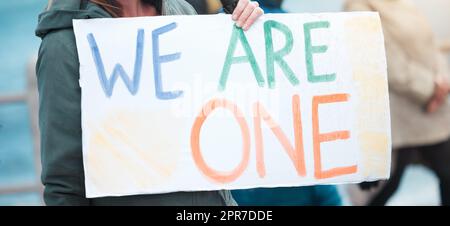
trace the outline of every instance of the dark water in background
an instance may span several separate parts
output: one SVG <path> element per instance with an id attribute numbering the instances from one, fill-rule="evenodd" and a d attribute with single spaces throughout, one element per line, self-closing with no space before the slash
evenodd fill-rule
<path id="1" fill-rule="evenodd" d="M 37 17 L 39 13 L 45 6 L 46 0 L 20 0 L 18 1 L 0 1 L 0 95 L 12 94 L 25 92 L 26 86 L 26 67 L 27 63 L 32 56 L 36 54 L 39 44 L 39 39 L 33 35 L 37 22 Z M 11 186 L 18 186 L 31 183 L 36 182 L 37 178 L 33 156 L 33 144 L 28 109 L 25 103 L 8 104 L 0 105 L 0 187 Z M 28 193 L 22 194 L 0 195 L 0 205 L 10 205 L 15 204 L 22 205 L 39 204 L 39 198 L 40 194 Z"/>

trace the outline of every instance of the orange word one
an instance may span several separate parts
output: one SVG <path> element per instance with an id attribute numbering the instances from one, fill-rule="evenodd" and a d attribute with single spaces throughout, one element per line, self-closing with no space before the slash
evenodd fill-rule
<path id="1" fill-rule="evenodd" d="M 191 148 L 194 161 L 197 166 L 203 174 L 213 181 L 220 183 L 229 183 L 234 181 L 239 178 L 248 166 L 250 158 L 251 141 L 250 140 L 250 130 L 241 110 L 232 102 L 225 99 L 213 99 L 206 104 L 194 122 L 191 133 Z M 239 125 L 243 141 L 241 161 L 232 171 L 228 172 L 219 171 L 214 169 L 206 163 L 202 155 L 200 145 L 200 132 L 204 123 L 209 115 L 218 108 L 222 108 L 231 111 Z M 273 119 L 261 103 L 256 102 L 253 107 L 253 128 L 255 135 L 256 165 L 258 174 L 261 178 L 265 177 L 264 147 L 263 143 L 261 123 L 263 121 L 268 124 L 272 132 L 280 143 L 291 160 L 298 176 L 302 177 L 306 176 L 305 158 L 304 151 L 302 124 L 300 106 L 300 98 L 297 94 L 292 97 L 292 107 L 294 136 L 295 140 L 292 144 L 281 128 Z M 321 134 L 319 130 L 319 105 L 324 104 L 348 101 L 349 94 L 332 94 L 334 95 L 314 96 L 312 102 L 312 127 L 314 166 L 314 175 L 316 179 L 326 179 L 356 173 L 358 169 L 356 165 L 345 167 L 339 167 L 327 170 L 322 170 L 320 143 L 349 139 L 350 135 L 350 131 L 339 131 Z"/>

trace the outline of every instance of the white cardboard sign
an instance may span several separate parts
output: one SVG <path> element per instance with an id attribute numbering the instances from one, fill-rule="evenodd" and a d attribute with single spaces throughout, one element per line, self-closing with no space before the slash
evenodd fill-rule
<path id="1" fill-rule="evenodd" d="M 80 84 L 82 91 L 83 154 L 87 197 L 95 197 L 166 193 L 170 192 L 330 184 L 368 181 L 388 178 L 390 169 L 390 151 L 391 145 L 387 77 L 383 35 L 378 13 L 333 13 L 329 14 L 268 14 L 259 19 L 247 33 L 235 27 L 229 15 L 197 16 L 176 16 L 106 19 L 73 20 L 80 63 Z"/>

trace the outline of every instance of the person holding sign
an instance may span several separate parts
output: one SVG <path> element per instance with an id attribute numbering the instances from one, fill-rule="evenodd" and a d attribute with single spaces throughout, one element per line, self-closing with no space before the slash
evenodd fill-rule
<path id="1" fill-rule="evenodd" d="M 46 205 L 224 205 L 235 204 L 229 192 L 218 191 L 204 192 L 184 192 L 154 195 L 97 198 L 88 200 L 85 195 L 82 147 L 81 111 L 81 92 L 79 84 L 79 63 L 74 33 L 72 23 L 74 19 L 151 16 L 168 15 L 181 15 L 196 14 L 195 10 L 183 0 L 59 0 L 49 0 L 47 9 L 40 15 L 36 35 L 42 38 L 36 70 L 40 97 L 40 118 L 42 165 L 42 181 L 45 186 L 44 197 Z M 237 25 L 247 30 L 263 12 L 258 3 L 248 0 L 239 0 L 233 15 Z"/>

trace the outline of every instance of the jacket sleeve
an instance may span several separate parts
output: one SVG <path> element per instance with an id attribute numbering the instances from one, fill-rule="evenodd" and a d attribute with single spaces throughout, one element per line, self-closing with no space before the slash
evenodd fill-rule
<path id="1" fill-rule="evenodd" d="M 47 205 L 89 205 L 89 200 L 85 198 L 84 179 L 82 156 L 81 119 L 81 91 L 79 85 L 79 64 L 73 31 L 69 30 L 61 30 L 47 34 L 42 41 L 36 67 L 36 71 L 38 83 L 40 108 L 39 113 L 39 120 L 41 135 L 41 151 L 42 171 L 41 180 L 45 187 L 44 194 L 44 200 Z"/>
<path id="2" fill-rule="evenodd" d="M 388 73 L 389 89 L 404 96 L 420 105 L 425 105 L 431 98 L 434 92 L 435 83 L 434 85 L 435 72 L 431 69 L 424 66 L 417 62 L 415 62 L 406 55 L 404 50 L 397 44 L 394 37 L 387 29 L 384 29 L 384 33 Z M 345 11 L 373 11 L 366 1 L 352 0 L 348 0 L 345 6 Z"/>

